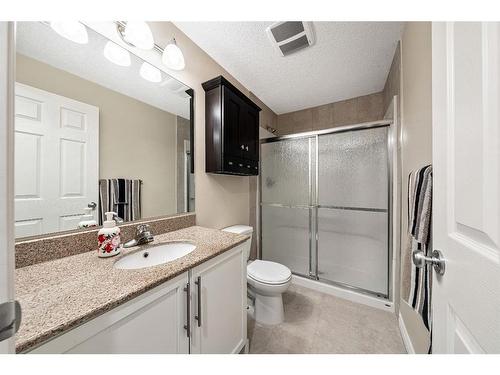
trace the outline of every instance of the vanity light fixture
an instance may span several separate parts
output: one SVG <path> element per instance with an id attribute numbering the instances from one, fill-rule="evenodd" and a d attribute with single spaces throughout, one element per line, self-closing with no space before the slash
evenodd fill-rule
<path id="1" fill-rule="evenodd" d="M 86 27 L 78 21 L 66 21 L 62 22 L 56 21 L 51 21 L 50 26 L 56 33 L 65 38 L 76 43 L 81 44 L 88 44 L 88 35 Z"/>
<path id="2" fill-rule="evenodd" d="M 150 82 L 157 83 L 161 82 L 162 78 L 161 71 L 157 68 L 150 64 L 146 62 L 143 62 L 140 69 L 140 73 L 141 77 Z"/>
<path id="3" fill-rule="evenodd" d="M 178 46 L 174 37 L 164 48 L 162 48 L 156 44 L 155 45 L 151 30 L 145 21 L 130 21 L 126 22 L 122 21 L 115 21 L 118 36 L 129 46 L 146 50 L 152 49 L 158 52 L 162 55 L 162 61 L 169 69 L 176 70 L 183 70 L 185 67 L 185 61 L 184 56 L 181 50 Z"/>
<path id="4" fill-rule="evenodd" d="M 162 62 L 169 68 L 175 70 L 183 70 L 185 66 L 185 62 L 183 54 L 179 47 L 177 45 L 175 38 L 173 38 L 171 42 L 164 48 L 162 56 Z"/>
<path id="5" fill-rule="evenodd" d="M 130 66 L 131 62 L 130 53 L 126 50 L 112 41 L 108 41 L 105 46 L 103 52 L 105 57 L 110 61 L 120 66 Z"/>
<path id="6" fill-rule="evenodd" d="M 117 30 L 119 35 L 125 43 L 133 47 L 136 47 L 145 50 L 149 50 L 154 48 L 154 41 L 152 33 L 150 28 L 145 21 L 130 21 L 128 22 L 121 22 L 117 23 Z"/>

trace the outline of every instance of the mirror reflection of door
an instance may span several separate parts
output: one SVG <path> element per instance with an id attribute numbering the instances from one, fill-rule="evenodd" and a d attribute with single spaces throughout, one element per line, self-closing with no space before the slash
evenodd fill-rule
<path id="1" fill-rule="evenodd" d="M 194 210 L 194 176 L 186 163 L 193 139 L 192 108 L 192 90 L 157 67 L 137 56 L 123 44 L 96 31 L 104 27 L 116 29 L 113 22 L 87 23 L 83 24 L 89 40 L 82 45 L 57 34 L 47 22 L 17 22 L 16 27 L 16 125 L 15 185 L 16 238 L 73 230 L 102 224 L 105 211 L 115 211 L 124 222 L 171 215 Z M 104 52 L 111 46 L 122 54 L 123 60 L 117 61 Z"/>
<path id="2" fill-rule="evenodd" d="M 16 82 L 15 119 L 15 229 L 16 237 L 30 236 L 73 229 L 77 228 L 82 215 L 82 208 L 93 202 L 98 202 L 99 108 L 94 106 Z"/>

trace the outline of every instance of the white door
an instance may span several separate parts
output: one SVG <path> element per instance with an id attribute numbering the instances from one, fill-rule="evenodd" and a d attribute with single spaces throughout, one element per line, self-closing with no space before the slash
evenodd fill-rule
<path id="1" fill-rule="evenodd" d="M 0 305 L 12 302 L 14 297 L 14 249 L 12 192 L 13 188 L 13 165 L 11 156 L 13 143 L 13 103 L 12 98 L 14 89 L 12 83 L 14 75 L 14 26 L 12 22 L 0 22 Z M 14 353 L 14 337 L 0 341 L 0 354 Z M 0 330 L 5 329 L 4 325 L 0 320 Z"/>
<path id="2" fill-rule="evenodd" d="M 433 296 L 433 353 L 500 353 L 500 119 L 499 115 L 500 97 L 500 28 L 498 23 L 434 23 L 432 32 L 433 96 L 433 172 L 434 176 L 433 219 L 433 247 L 442 251 L 446 262 L 446 273 L 440 278 L 434 272 Z"/>
<path id="3" fill-rule="evenodd" d="M 98 202 L 98 157 L 99 111 L 97 107 L 22 84 L 16 82 L 15 105 L 15 229 L 16 237 L 20 237 L 76 229 L 84 209 L 91 202 Z"/>
<path id="4" fill-rule="evenodd" d="M 191 332 L 191 353 L 200 354 L 222 354 L 239 353 L 246 343 L 247 331 L 247 317 L 246 306 L 247 302 L 246 287 L 246 261 L 243 254 L 241 245 L 229 251 L 194 268 L 191 272 L 190 282 L 191 286 Z"/>

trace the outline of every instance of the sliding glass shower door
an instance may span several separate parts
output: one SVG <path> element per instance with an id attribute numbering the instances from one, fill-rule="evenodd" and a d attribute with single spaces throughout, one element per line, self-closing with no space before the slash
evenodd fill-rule
<path id="1" fill-rule="evenodd" d="M 388 292 L 388 259 L 389 187 L 388 128 L 378 128 L 321 135 L 318 140 L 319 157 L 318 182 L 318 278 L 327 280 L 387 296 Z"/>
<path id="2" fill-rule="evenodd" d="M 267 140 L 261 147 L 261 254 L 263 259 L 279 262 L 289 267 L 294 273 L 329 283 L 353 288 L 386 297 L 389 295 L 389 262 L 390 166 L 387 125 L 370 128 L 335 130 L 328 134 L 320 133 L 304 136 L 298 135 Z"/>
<path id="3" fill-rule="evenodd" d="M 311 258 L 311 235 L 312 207 L 313 173 L 315 166 L 315 151 L 314 138 L 297 138 L 262 144 L 261 151 L 261 219 L 263 223 L 261 233 L 262 238 L 261 245 L 265 252 L 265 259 L 281 263 L 287 266 L 295 273 L 308 276 Z"/>

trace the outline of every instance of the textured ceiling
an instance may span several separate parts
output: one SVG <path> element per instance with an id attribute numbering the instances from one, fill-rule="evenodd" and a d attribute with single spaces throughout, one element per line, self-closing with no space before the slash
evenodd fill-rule
<path id="1" fill-rule="evenodd" d="M 401 35 L 403 23 L 395 22 L 312 22 L 317 42 L 312 46 L 285 57 L 279 55 L 268 39 L 265 30 L 272 22 L 175 22 L 176 26 L 204 50 L 247 88 L 278 114 L 285 113 L 380 91 L 382 90 L 389 71 L 396 45 Z"/>
<path id="2" fill-rule="evenodd" d="M 58 35 L 48 26 L 40 22 L 18 22 L 16 32 L 16 46 L 17 52 L 103 86 L 107 88 L 171 113 L 189 118 L 189 98 L 184 92 L 189 88 L 163 72 L 161 83 L 154 83 L 144 80 L 138 73 L 143 60 L 131 53 L 131 66 L 125 67 L 115 65 L 106 59 L 103 54 L 104 46 L 108 39 L 87 27 L 89 42 L 83 45 L 72 42 Z"/>

